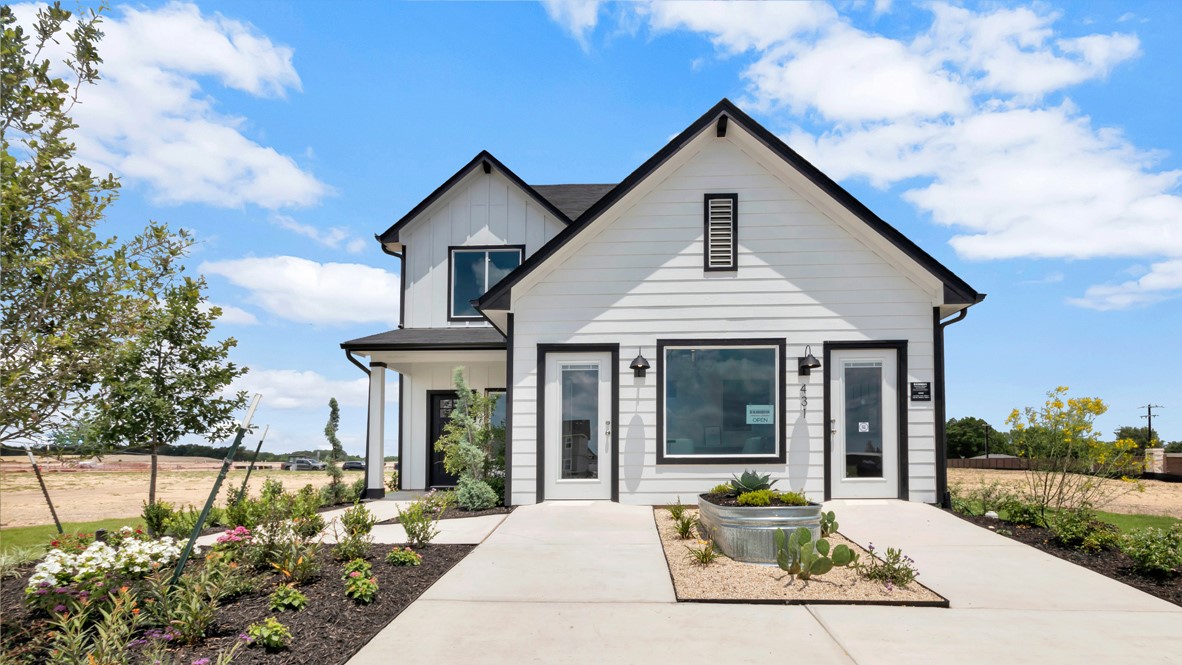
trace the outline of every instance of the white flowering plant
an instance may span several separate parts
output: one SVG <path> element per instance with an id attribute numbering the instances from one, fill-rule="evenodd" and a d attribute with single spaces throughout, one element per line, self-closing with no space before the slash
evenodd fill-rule
<path id="1" fill-rule="evenodd" d="M 177 561 L 182 547 L 170 537 L 153 540 L 140 539 L 131 527 L 124 527 L 110 542 L 94 541 L 78 554 L 52 548 L 34 570 L 25 589 L 26 601 L 31 605 L 49 612 L 60 613 L 72 610 L 76 605 L 98 600 L 126 582 L 141 579 L 152 573 Z"/>

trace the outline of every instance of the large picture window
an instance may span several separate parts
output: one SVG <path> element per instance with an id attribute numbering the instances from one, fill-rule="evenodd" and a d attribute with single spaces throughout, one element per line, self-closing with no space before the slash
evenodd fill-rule
<path id="1" fill-rule="evenodd" d="M 449 319 L 454 320 L 479 319 L 481 314 L 469 302 L 485 294 L 489 289 L 520 265 L 523 255 L 523 246 L 499 246 L 491 247 L 450 247 L 450 271 L 449 275 L 450 289 Z"/>
<path id="2" fill-rule="evenodd" d="M 783 461 L 784 457 L 782 441 L 784 407 L 782 396 L 784 341 L 780 340 L 742 340 L 710 341 L 658 340 L 659 438 L 663 442 L 658 452 L 660 462 L 674 463 Z"/>

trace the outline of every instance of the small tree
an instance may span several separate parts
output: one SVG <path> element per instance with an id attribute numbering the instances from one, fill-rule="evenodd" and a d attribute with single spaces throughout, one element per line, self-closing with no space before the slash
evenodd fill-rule
<path id="1" fill-rule="evenodd" d="M 491 417 L 497 402 L 497 396 L 482 395 L 468 388 L 461 368 L 455 368 L 453 381 L 458 398 L 441 437 L 435 444 L 436 450 L 444 453 L 444 466 L 446 471 L 460 478 L 457 490 L 457 503 L 467 510 L 478 510 L 495 506 L 501 499 L 488 483 L 491 475 L 498 471 L 494 468 L 495 448 L 498 442 L 497 429 L 492 426 Z"/>
<path id="2" fill-rule="evenodd" d="M 186 278 L 166 288 L 161 298 L 147 314 L 143 332 L 122 347 L 110 372 L 103 379 L 102 388 L 94 405 L 94 422 L 101 441 L 110 446 L 127 445 L 147 445 L 151 452 L 151 471 L 149 489 L 149 504 L 155 503 L 158 449 L 162 445 L 173 444 L 186 435 L 201 434 L 212 442 L 229 436 L 235 429 L 234 413 L 246 403 L 246 391 L 241 391 L 230 397 L 223 396 L 225 389 L 248 369 L 228 361 L 229 350 L 237 344 L 233 338 L 210 344 L 206 342 L 221 311 L 216 307 L 205 308 L 204 279 Z"/>
<path id="3" fill-rule="evenodd" d="M 968 416 L 968 417 L 949 419 L 946 426 L 947 454 L 950 459 L 974 457 L 985 453 L 986 445 L 985 437 L 988 436 L 988 453 L 993 454 L 1008 454 L 1011 449 L 1008 433 L 995 431 L 984 419 Z"/>
<path id="4" fill-rule="evenodd" d="M 1028 469 L 1025 474 L 1026 498 L 1038 508 L 1044 526 L 1049 526 L 1051 513 L 1059 511 L 1089 510 L 1100 506 L 1119 495 L 1137 488 L 1137 484 L 1128 479 L 1128 475 L 1138 473 L 1143 462 L 1136 454 L 1137 445 L 1128 439 L 1109 443 L 1100 441 L 1093 428 L 1094 419 L 1108 410 L 1100 398 L 1068 398 L 1065 385 L 1047 393 L 1047 401 L 1041 410 L 1028 407 L 1022 412 L 1015 408 L 1007 420 L 1019 455 L 1028 459 Z"/>
<path id="5" fill-rule="evenodd" d="M 1161 441 L 1155 434 L 1151 441 L 1149 427 L 1122 426 L 1114 431 L 1114 435 L 1117 440 L 1126 439 L 1134 441 L 1139 448 L 1144 449 L 1161 445 Z"/>
<path id="6" fill-rule="evenodd" d="M 343 456 L 343 450 L 342 445 L 337 435 L 340 419 L 339 404 L 333 396 L 329 401 L 330 414 L 324 430 L 326 438 L 331 447 L 331 451 L 327 464 L 326 471 L 330 478 L 330 483 L 325 489 L 325 495 L 326 503 L 335 504 L 342 502 L 344 498 L 343 472 L 340 467 L 337 460 Z"/>
<path id="7" fill-rule="evenodd" d="M 0 6 L 0 138 L 4 147 L 0 159 L 0 424 L 0 442 L 37 440 L 56 429 L 71 429 L 76 412 L 109 367 L 121 340 L 135 334 L 154 294 L 173 271 L 173 263 L 191 242 L 186 234 L 170 234 L 163 225 L 153 224 L 142 234 L 126 242 L 100 236 L 97 230 L 119 189 L 114 176 L 99 177 L 75 159 L 75 147 L 68 137 L 77 127 L 69 114 L 82 89 L 99 79 L 100 16 L 93 12 L 77 17 L 56 4 L 40 8 L 30 35 L 18 23 L 10 5 Z M 61 68 L 44 55 L 52 43 L 68 43 L 70 52 Z M 65 79 L 50 72 L 69 71 Z"/>

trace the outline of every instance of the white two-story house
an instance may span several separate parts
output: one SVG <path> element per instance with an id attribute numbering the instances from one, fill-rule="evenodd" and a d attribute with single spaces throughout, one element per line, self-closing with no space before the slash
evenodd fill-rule
<path id="1" fill-rule="evenodd" d="M 773 475 L 780 489 L 804 490 L 811 498 L 899 498 L 935 503 L 945 496 L 944 329 L 985 298 L 731 103 L 724 99 L 618 184 L 530 186 L 484 151 L 377 238 L 385 252 L 402 262 L 402 326 L 342 344 L 348 356 L 370 373 L 367 495 L 383 496 L 385 371 L 399 373 L 399 431 L 402 489 L 453 485 L 433 447 L 453 403 L 452 372 L 461 366 L 471 389 L 503 394 L 496 417 L 506 423 L 506 503 L 515 505 L 562 499 L 598 499 L 641 504 L 694 503 L 696 495 L 748 468 Z"/>

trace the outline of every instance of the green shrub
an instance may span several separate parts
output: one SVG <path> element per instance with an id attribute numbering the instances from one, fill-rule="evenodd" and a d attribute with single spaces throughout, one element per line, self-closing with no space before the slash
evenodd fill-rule
<path id="1" fill-rule="evenodd" d="M 784 504 L 792 506 L 804 506 L 809 505 L 809 501 L 802 493 L 791 491 L 775 493 L 775 497 L 779 499 Z"/>
<path id="2" fill-rule="evenodd" d="M 218 604 L 224 590 L 225 572 L 216 566 L 205 565 L 198 568 L 186 570 L 176 582 L 170 585 L 171 571 L 165 570 L 149 578 L 143 591 L 148 602 L 144 602 L 155 624 L 171 627 L 180 643 L 193 644 L 202 640 L 217 616 Z"/>
<path id="3" fill-rule="evenodd" d="M 399 474 L 398 470 L 393 470 L 387 478 L 385 482 L 385 485 L 388 491 L 393 492 L 399 491 Z"/>
<path id="4" fill-rule="evenodd" d="M 258 578 L 252 575 L 247 574 L 245 568 L 240 566 L 234 561 L 233 554 L 229 552 L 214 550 L 205 557 L 205 565 L 208 570 L 209 579 L 219 592 L 218 600 L 223 600 L 236 597 L 254 592 L 258 585 Z"/>
<path id="5" fill-rule="evenodd" d="M 1006 521 L 1015 524 L 1020 525 L 1035 526 L 1041 524 L 1042 520 L 1042 514 L 1040 510 L 1036 505 L 1022 501 L 1021 499 L 1015 497 L 1002 508 L 1006 514 Z"/>
<path id="6" fill-rule="evenodd" d="M 860 563 L 854 566 L 858 573 L 864 578 L 872 581 L 881 582 L 889 588 L 893 586 L 905 587 L 911 583 L 919 574 L 912 559 L 895 548 L 888 548 L 884 557 L 880 559 L 876 556 L 874 547 L 871 543 L 867 549 L 871 555 L 866 563 Z"/>
<path id="7" fill-rule="evenodd" d="M 499 502 L 499 497 L 489 484 L 481 480 L 464 477 L 459 480 L 456 492 L 456 502 L 461 508 L 471 511 L 485 510 L 495 507 Z"/>
<path id="8" fill-rule="evenodd" d="M 366 561 L 359 559 L 354 559 L 344 566 L 345 595 L 360 604 L 368 604 L 373 602 L 379 589 L 376 578 L 372 574 L 372 566 Z"/>
<path id="9" fill-rule="evenodd" d="M 668 510 L 671 516 L 674 520 L 680 520 L 687 507 L 681 503 L 680 498 L 678 498 L 675 504 L 671 505 Z"/>
<path id="10" fill-rule="evenodd" d="M 410 547 L 400 548 L 396 546 L 386 555 L 385 560 L 388 563 L 395 566 L 417 566 L 421 564 L 422 560 L 422 556 L 415 552 Z"/>
<path id="11" fill-rule="evenodd" d="M 438 511 L 430 506 L 430 501 L 426 497 L 414 502 L 405 509 L 399 508 L 399 520 L 406 533 L 409 544 L 413 547 L 418 548 L 428 545 L 433 538 L 438 534 L 438 517 L 442 510 Z"/>
<path id="12" fill-rule="evenodd" d="M 1154 574 L 1165 574 L 1175 570 L 1182 572 L 1182 525 L 1175 525 L 1169 530 L 1151 527 L 1135 531 L 1122 537 L 1119 544 L 1121 551 L 1132 559 L 1137 569 L 1143 572 Z"/>
<path id="13" fill-rule="evenodd" d="M 270 566 L 283 576 L 287 584 L 301 585 L 314 579 L 320 574 L 320 564 L 317 557 L 318 549 L 315 544 L 303 542 L 295 539 L 289 539 L 281 544 L 271 555 Z"/>
<path id="14" fill-rule="evenodd" d="M 769 489 L 762 489 L 745 492 L 739 495 L 737 499 L 737 503 L 742 506 L 769 506 L 776 495 L 776 493 Z"/>
<path id="15" fill-rule="evenodd" d="M 729 483 L 722 483 L 715 486 L 707 492 L 707 494 L 718 495 L 722 495 L 724 496 L 734 494 L 734 487 Z"/>
<path id="16" fill-rule="evenodd" d="M 260 494 L 260 498 L 266 502 L 273 502 L 284 494 L 284 488 L 282 482 L 273 478 L 267 478 L 264 481 Z"/>
<path id="17" fill-rule="evenodd" d="M 1086 507 L 1069 510 L 1061 510 L 1051 515 L 1049 527 L 1055 541 L 1064 546 L 1091 552 L 1114 547 L 1118 544 L 1119 528 L 1096 519 L 1094 511 Z"/>
<path id="18" fill-rule="evenodd" d="M 334 549 L 334 557 L 340 560 L 366 558 L 373 541 L 371 534 L 372 528 L 376 522 L 376 518 L 368 508 L 359 502 L 355 502 L 353 506 L 345 511 L 341 518 L 341 524 L 344 534 L 338 533 L 338 542 Z"/>
<path id="19" fill-rule="evenodd" d="M 252 640 L 254 645 L 262 647 L 269 651 L 274 651 L 286 648 L 292 639 L 291 631 L 274 617 L 270 617 L 264 621 L 252 624 L 247 628 L 247 633 Z"/>
<path id="20" fill-rule="evenodd" d="M 269 606 L 272 611 L 280 612 L 288 610 L 299 611 L 303 610 L 308 604 L 308 598 L 293 586 L 285 584 L 279 586 L 269 597 Z"/>
<path id="21" fill-rule="evenodd" d="M 143 504 L 142 515 L 141 515 L 150 534 L 157 537 L 165 534 L 166 528 L 174 513 L 173 507 L 168 503 L 161 501 L 157 501 L 153 503 L 149 503 L 145 501 Z"/>
<path id="22" fill-rule="evenodd" d="M 505 493 L 505 479 L 504 475 L 498 474 L 492 474 L 485 478 L 485 482 L 489 485 L 497 499 L 496 505 L 503 505 Z"/>
<path id="23" fill-rule="evenodd" d="M 170 536 L 179 540 L 187 540 L 191 535 L 197 523 L 201 513 L 194 507 L 190 505 L 183 509 L 177 510 L 168 520 L 165 525 L 164 535 Z"/>

